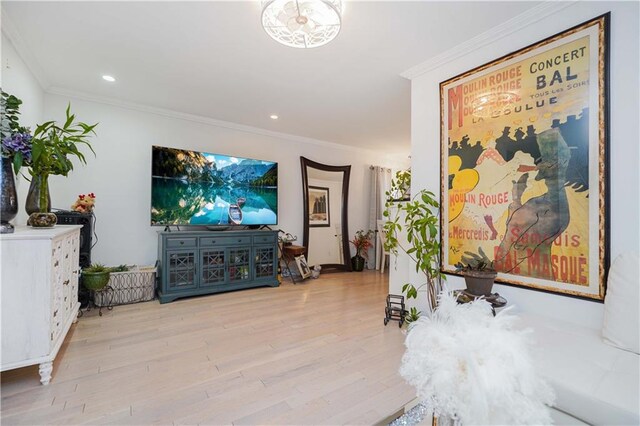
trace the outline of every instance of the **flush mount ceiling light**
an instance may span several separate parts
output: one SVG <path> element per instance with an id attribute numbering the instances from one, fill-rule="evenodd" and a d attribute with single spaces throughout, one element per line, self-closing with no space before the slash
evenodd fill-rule
<path id="1" fill-rule="evenodd" d="M 273 115 L 270 115 L 270 117 L 272 120 L 276 120 L 280 117 L 279 116 L 275 114 L 271 114 Z"/>
<path id="2" fill-rule="evenodd" d="M 103 75 L 102 78 L 106 81 L 111 82 L 115 82 L 115 78 L 113 76 L 107 75 Z"/>
<path id="3" fill-rule="evenodd" d="M 266 32 L 275 40 L 284 45 L 297 48 L 310 48 L 317 47 L 327 44 L 338 35 L 341 26 L 342 0 L 264 0 L 262 4 L 262 25 Z"/>

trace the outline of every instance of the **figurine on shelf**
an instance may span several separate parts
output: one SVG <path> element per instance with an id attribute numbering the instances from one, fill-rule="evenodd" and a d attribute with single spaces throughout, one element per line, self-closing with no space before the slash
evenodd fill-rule
<path id="1" fill-rule="evenodd" d="M 80 194 L 75 202 L 71 207 L 72 210 L 81 213 L 92 213 L 95 203 L 95 198 L 96 198 L 94 193 L 90 193 L 88 194 Z"/>

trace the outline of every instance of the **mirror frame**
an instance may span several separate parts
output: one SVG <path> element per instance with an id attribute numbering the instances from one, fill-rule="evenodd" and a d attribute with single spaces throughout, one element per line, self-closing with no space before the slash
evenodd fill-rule
<path id="1" fill-rule="evenodd" d="M 348 215 L 348 202 L 350 173 L 351 165 L 341 166 L 335 166 L 322 164 L 300 156 L 302 176 L 303 208 L 303 245 L 305 248 L 305 255 L 308 261 L 309 235 L 309 204 L 308 181 L 307 167 L 329 172 L 343 172 L 342 191 L 342 195 L 341 199 L 342 203 L 341 219 L 342 227 L 342 241 L 343 263 L 329 264 L 320 264 L 323 272 L 352 271 L 350 256 L 349 238 Z"/>

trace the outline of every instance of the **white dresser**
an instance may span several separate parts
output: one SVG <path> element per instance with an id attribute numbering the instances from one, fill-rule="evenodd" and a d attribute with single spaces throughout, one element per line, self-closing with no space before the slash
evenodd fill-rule
<path id="1" fill-rule="evenodd" d="M 72 323 L 76 321 L 78 310 L 79 242 L 81 225 L 58 225 L 49 229 L 35 229 L 28 227 L 17 227 L 14 233 L 0 235 L 1 279 L 0 283 L 1 325 L 1 360 L 0 371 L 38 364 L 42 384 L 46 385 L 50 381 L 54 360 Z"/>

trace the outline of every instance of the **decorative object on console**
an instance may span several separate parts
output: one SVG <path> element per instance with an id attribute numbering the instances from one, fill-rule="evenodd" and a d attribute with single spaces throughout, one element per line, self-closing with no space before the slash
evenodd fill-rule
<path id="1" fill-rule="evenodd" d="M 441 200 L 446 200 L 441 207 L 441 270 L 446 273 L 459 274 L 455 267 L 465 252 L 478 253 L 480 248 L 489 255 L 498 274 L 496 282 L 603 301 L 609 253 L 608 209 L 608 31 L 610 15 L 606 14 L 448 80 L 440 84 L 441 122 Z"/>
<path id="2" fill-rule="evenodd" d="M 0 220 L 0 233 L 14 233 L 14 227 L 9 222 L 18 214 L 18 202 L 14 174 L 24 165 L 29 165 L 31 158 L 31 136 L 28 128 L 19 125 L 19 108 L 22 103 L 21 100 L 0 90 L 0 102 L 1 110 L 0 135 L 2 139 L 2 155 L 0 183 L 1 191 Z"/>
<path id="3" fill-rule="evenodd" d="M 355 255 L 351 258 L 352 268 L 353 271 L 362 272 L 364 268 L 365 262 L 365 258 L 368 258 L 368 251 L 372 244 L 371 239 L 374 234 L 372 230 L 364 231 L 360 230 L 356 232 L 354 239 L 350 240 L 350 243 L 355 247 L 356 251 Z"/>
<path id="4" fill-rule="evenodd" d="M 406 349 L 400 369 L 401 376 L 416 388 L 418 399 L 432 410 L 435 418 L 453 419 L 458 424 L 550 424 L 549 406 L 554 402 L 553 390 L 536 374 L 529 350 L 531 344 L 528 331 L 515 329 L 514 324 L 516 317 L 509 314 L 507 309 L 492 317 L 490 304 L 481 299 L 467 304 L 458 304 L 453 293 L 442 292 L 439 297 L 438 307 L 430 317 L 422 316 L 410 329 L 405 343 Z"/>
<path id="5" fill-rule="evenodd" d="M 329 188 L 313 186 L 309 185 L 309 227 L 330 227 Z"/>
<path id="6" fill-rule="evenodd" d="M 383 226 L 386 233 L 385 249 L 397 256 L 399 250 L 403 251 L 416 265 L 416 271 L 421 273 L 427 281 L 417 286 L 409 283 L 403 285 L 402 292 L 406 294 L 407 299 L 417 298 L 419 289 L 426 288 L 427 304 L 431 311 L 436 308 L 439 294 L 442 290 L 444 276 L 440 270 L 440 244 L 438 238 L 438 219 L 437 215 L 439 204 L 432 192 L 423 190 L 414 195 L 411 201 L 395 203 L 391 195 L 403 186 L 403 179 L 393 179 L 390 190 L 387 194 L 386 208 L 383 214 L 387 220 Z M 411 247 L 406 247 L 401 244 L 397 234 L 403 229 L 406 229 L 407 240 Z M 421 313 L 415 307 L 410 310 L 409 317 L 413 320 L 417 319 Z M 404 214 L 404 219 L 400 219 Z"/>
<path id="7" fill-rule="evenodd" d="M 66 117 L 65 123 L 61 127 L 53 121 L 49 121 L 37 126 L 32 139 L 32 156 L 29 169 L 32 180 L 27 198 L 26 210 L 31 216 L 28 223 L 34 227 L 49 227 L 54 226 L 57 220 L 55 214 L 50 213 L 51 207 L 51 202 L 48 181 L 49 176 L 54 175 L 67 176 L 69 172 L 73 170 L 73 164 L 70 158 L 75 156 L 82 164 L 86 164 L 85 156 L 79 149 L 80 144 L 85 145 L 96 155 L 88 139 L 95 134 L 94 129 L 98 124 L 89 125 L 75 121 L 75 115 L 71 114 L 69 103 L 65 113 Z M 49 216 L 50 220 L 44 220 L 44 216 Z"/>
<path id="8" fill-rule="evenodd" d="M 303 1 L 281 0 L 262 0 L 262 26 L 269 36 L 283 45 L 296 48 L 310 48 L 322 46 L 333 40 L 339 33 L 341 26 L 342 0 L 307 0 Z"/>
<path id="9" fill-rule="evenodd" d="M 94 210 L 95 202 L 96 197 L 94 193 L 90 193 L 88 194 L 80 194 L 77 199 L 71 207 L 72 210 L 81 213 L 90 213 Z"/>

